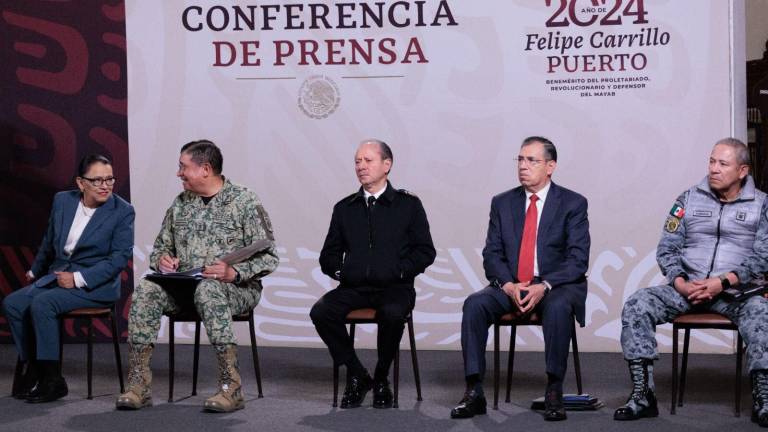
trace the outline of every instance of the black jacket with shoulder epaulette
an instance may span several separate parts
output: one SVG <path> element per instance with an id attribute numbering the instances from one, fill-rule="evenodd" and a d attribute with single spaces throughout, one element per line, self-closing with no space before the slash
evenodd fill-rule
<path id="1" fill-rule="evenodd" d="M 362 286 L 385 287 L 395 285 L 413 285 L 414 278 L 432 264 L 436 256 L 425 211 L 419 198 L 405 190 L 394 189 L 388 181 L 386 189 L 369 212 L 362 189 L 335 204 L 329 229 L 319 259 L 322 272 L 346 286 Z"/>

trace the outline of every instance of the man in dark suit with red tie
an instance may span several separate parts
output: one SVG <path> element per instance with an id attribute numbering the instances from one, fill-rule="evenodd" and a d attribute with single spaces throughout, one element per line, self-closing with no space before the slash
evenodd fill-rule
<path id="1" fill-rule="evenodd" d="M 566 369 L 573 316 L 583 327 L 587 290 L 586 273 L 588 265 L 590 241 L 586 199 L 581 195 L 552 183 L 551 177 L 557 166 L 557 152 L 553 143 L 544 137 L 529 137 L 523 141 L 517 161 L 520 186 L 495 196 L 492 201 L 486 243 L 483 253 L 483 263 L 489 286 L 469 296 L 464 302 L 461 337 L 466 383 L 466 391 L 462 400 L 451 412 L 451 418 L 467 418 L 486 413 L 486 401 L 483 393 L 482 382 L 485 372 L 485 351 L 489 327 L 503 315 L 512 312 L 523 314 L 537 313 L 541 316 L 545 347 L 546 369 L 548 380 L 545 393 L 545 420 L 566 420 L 566 415 L 562 399 L 562 384 Z"/>

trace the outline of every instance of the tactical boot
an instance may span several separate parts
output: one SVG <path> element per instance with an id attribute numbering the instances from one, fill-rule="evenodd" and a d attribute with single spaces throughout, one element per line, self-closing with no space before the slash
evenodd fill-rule
<path id="1" fill-rule="evenodd" d="M 634 420 L 645 417 L 658 417 L 657 401 L 649 378 L 652 372 L 652 361 L 642 359 L 629 361 L 629 369 L 633 387 L 632 392 L 628 399 L 627 403 L 616 410 L 614 414 L 614 420 Z"/>
<path id="2" fill-rule="evenodd" d="M 119 396 L 116 401 L 116 408 L 122 410 L 135 410 L 152 405 L 151 390 L 151 384 L 152 378 L 150 366 L 153 345 L 130 345 L 129 354 L 129 366 L 128 387 L 127 391 Z"/>
<path id="3" fill-rule="evenodd" d="M 755 370 L 751 372 L 752 384 L 752 390 L 753 404 L 751 418 L 752 422 L 758 423 L 762 427 L 768 427 L 768 370 L 763 369 L 761 370 Z"/>
<path id="4" fill-rule="evenodd" d="M 241 388 L 241 380 L 238 368 L 237 353 L 237 346 L 232 344 L 223 346 L 215 346 L 218 364 L 219 374 L 219 391 L 213 396 L 205 401 L 204 406 L 204 410 L 212 412 L 230 412 L 244 408 L 244 400 Z"/>

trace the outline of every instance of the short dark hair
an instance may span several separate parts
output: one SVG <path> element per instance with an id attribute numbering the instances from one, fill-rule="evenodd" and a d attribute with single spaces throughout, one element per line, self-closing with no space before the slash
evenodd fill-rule
<path id="1" fill-rule="evenodd" d="M 206 163 L 210 165 L 215 175 L 221 175 L 223 168 L 223 157 L 220 150 L 212 141 L 203 139 L 189 142 L 181 148 L 181 153 L 187 153 L 194 162 L 199 165 Z"/>
<path id="2" fill-rule="evenodd" d="M 77 177 L 84 177 L 92 165 L 96 163 L 101 163 L 107 165 L 112 165 L 111 161 L 106 157 L 100 154 L 89 154 L 82 158 L 78 166 L 77 173 Z"/>
<path id="3" fill-rule="evenodd" d="M 721 139 L 714 145 L 725 145 L 732 148 L 736 153 L 737 160 L 740 165 L 751 165 L 751 156 L 748 147 L 741 140 L 731 137 Z"/>
<path id="4" fill-rule="evenodd" d="M 548 139 L 544 137 L 538 136 L 531 136 L 524 139 L 522 143 L 521 148 L 534 143 L 541 143 L 543 146 L 545 159 L 550 160 L 557 162 L 557 151 L 555 145 Z"/>
<path id="5" fill-rule="evenodd" d="M 371 138 L 362 141 L 360 145 L 367 144 L 376 144 L 379 148 L 379 152 L 382 160 L 389 160 L 393 163 L 394 162 L 393 155 L 392 151 L 390 147 L 387 143 L 383 141 L 378 139 Z M 389 171 L 386 173 L 389 174 Z"/>
<path id="6" fill-rule="evenodd" d="M 389 160 L 393 161 L 393 154 L 391 149 L 389 145 L 385 142 L 381 140 L 372 138 L 368 139 L 362 141 L 361 144 L 374 144 L 378 145 L 380 154 L 383 160 Z"/>

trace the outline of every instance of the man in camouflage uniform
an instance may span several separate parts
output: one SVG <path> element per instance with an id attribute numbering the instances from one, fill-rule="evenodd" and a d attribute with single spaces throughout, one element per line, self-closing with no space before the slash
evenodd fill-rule
<path id="1" fill-rule="evenodd" d="M 654 326 L 674 320 L 677 316 L 692 310 L 708 310 L 725 315 L 736 324 L 747 345 L 748 366 L 752 379 L 753 406 L 752 420 L 764 427 L 768 426 L 768 302 L 763 296 L 753 296 L 741 301 L 720 296 L 723 289 L 745 284 L 756 276 L 768 270 L 768 201 L 765 193 L 756 189 L 749 171 L 749 151 L 743 143 L 733 138 L 727 138 L 717 142 L 710 155 L 708 177 L 678 197 L 667 218 L 657 252 L 657 261 L 668 282 L 664 285 L 639 290 L 628 299 L 623 307 L 621 341 L 624 357 L 628 361 L 633 390 L 626 404 L 616 410 L 614 417 L 618 421 L 658 416 L 657 403 L 654 392 L 652 361 L 658 358 Z"/>
<path id="2" fill-rule="evenodd" d="M 234 184 L 221 175 L 223 160 L 220 150 L 213 142 L 203 140 L 191 142 L 182 147 L 177 175 L 182 180 L 185 191 L 178 195 L 167 211 L 150 257 L 150 267 L 161 272 L 184 271 L 204 266 L 203 278 L 197 285 L 193 293 L 194 306 L 203 322 L 218 359 L 219 379 L 219 393 L 205 401 L 204 408 L 209 411 L 227 412 L 244 407 L 236 355 L 237 351 L 236 342 L 232 329 L 232 315 L 248 312 L 259 302 L 262 289 L 260 279 L 275 270 L 278 264 L 271 223 L 256 194 L 244 187 Z M 181 312 L 179 301 L 183 296 L 175 298 L 168 292 L 184 294 L 181 286 L 166 286 L 167 290 L 156 282 L 143 278 L 133 293 L 129 319 L 130 369 L 128 390 L 117 398 L 117 409 L 138 409 L 151 404 L 151 374 L 149 366 L 153 345 L 159 332 L 161 315 Z M 272 244 L 266 251 L 255 254 L 243 262 L 230 266 L 217 258 L 265 238 Z"/>

